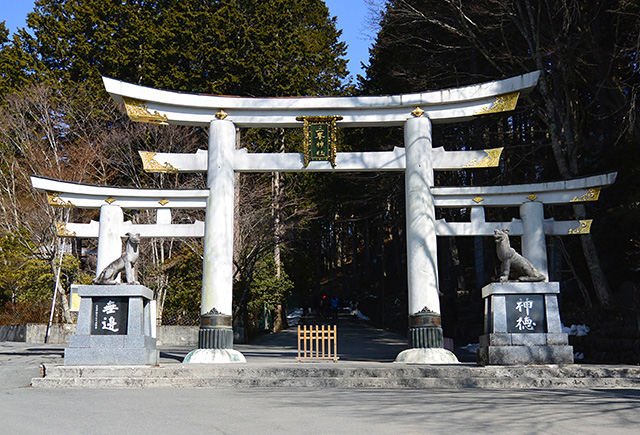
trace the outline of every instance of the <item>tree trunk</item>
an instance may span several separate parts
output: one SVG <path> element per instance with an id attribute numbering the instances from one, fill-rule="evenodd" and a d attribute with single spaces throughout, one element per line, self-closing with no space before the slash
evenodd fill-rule
<path id="1" fill-rule="evenodd" d="M 241 248 L 241 241 L 238 236 L 240 229 L 240 200 L 241 174 L 238 172 L 234 172 L 234 230 L 233 253 L 233 273 L 235 277 L 238 271 L 237 266 L 239 260 Z M 242 148 L 242 138 L 240 129 L 236 129 L 236 149 Z"/>
<path id="2" fill-rule="evenodd" d="M 56 263 L 57 256 L 53 256 L 55 257 L 50 261 L 50 266 L 56 280 L 57 281 L 53 284 L 58 286 L 58 293 L 63 312 L 64 323 L 73 323 L 73 319 L 71 315 L 69 303 L 67 297 L 66 299 L 67 293 L 63 288 L 61 281 L 61 270 L 62 264 L 61 262 L 57 264 Z M 59 251 L 61 256 L 64 254 L 59 243 Z"/>
<path id="3" fill-rule="evenodd" d="M 582 280 L 578 275 L 574 267 L 570 257 L 567 251 L 561 238 L 558 238 L 558 245 L 560 248 L 567 264 L 573 275 L 584 299 L 586 307 L 592 308 L 592 302 L 588 290 L 584 284 Z"/>
<path id="4" fill-rule="evenodd" d="M 549 83 L 550 75 L 546 72 L 547 66 L 545 58 L 547 54 L 541 49 L 537 34 L 532 31 L 537 28 L 536 17 L 531 4 L 526 2 L 527 11 L 520 10 L 522 20 L 525 24 L 520 29 L 530 48 L 535 55 L 535 59 L 538 69 L 543 72 L 539 81 L 539 89 L 545 103 L 545 111 L 541 115 L 548 126 L 553 152 L 562 179 L 569 179 L 578 175 L 578 153 L 577 134 L 572 127 L 572 108 L 568 107 L 562 110 L 552 89 L 564 89 L 565 95 L 565 101 L 572 101 L 565 83 Z M 596 294 L 601 305 L 605 307 L 610 305 L 611 299 L 609 286 L 602 270 L 598 255 L 591 235 L 581 235 L 581 242 Z M 584 205 L 578 204 L 573 207 L 577 219 L 583 219 L 586 214 Z M 555 71 L 555 75 L 560 75 L 562 71 Z"/>
<path id="5" fill-rule="evenodd" d="M 273 174 L 272 197 L 272 208 L 274 227 L 274 250 L 275 276 L 279 280 L 282 275 L 281 246 L 281 242 L 283 234 L 282 215 L 282 206 L 284 194 L 284 181 L 283 174 L 278 171 Z M 286 315 L 286 310 L 282 304 L 278 304 L 276 310 L 276 314 L 274 318 L 273 331 L 277 332 L 287 328 Z M 285 133 L 284 129 L 279 129 L 279 139 L 278 150 L 281 154 L 285 152 Z"/>
<path id="6" fill-rule="evenodd" d="M 279 172 L 273 173 L 272 198 L 272 211 L 274 223 L 274 257 L 276 278 L 281 278 L 281 241 L 283 229 L 281 220 L 282 216 L 283 186 L 283 174 Z M 284 129 L 279 129 L 279 137 L 278 152 L 284 153 L 285 149 L 285 134 Z"/>
<path id="7" fill-rule="evenodd" d="M 351 234 L 352 250 L 352 256 L 351 260 L 352 264 L 351 273 L 351 287 L 352 295 L 351 299 L 354 299 L 359 292 L 360 284 L 358 269 L 357 255 L 358 249 L 358 234 L 356 222 L 352 220 L 351 224 L 352 228 Z"/>
<path id="8" fill-rule="evenodd" d="M 61 286 L 59 289 L 59 293 L 63 310 L 63 316 L 66 324 L 67 323 L 73 323 L 73 316 L 71 315 L 69 303 L 67 296 L 68 296 L 68 292 Z"/>
<path id="9" fill-rule="evenodd" d="M 586 261 L 589 271 L 599 303 L 604 307 L 610 306 L 611 302 L 611 292 L 606 278 L 602 269 L 598 254 L 591 234 L 579 235 Z M 585 207 L 583 204 L 576 204 L 573 207 L 576 218 L 580 220 L 584 219 L 586 214 Z"/>
<path id="10" fill-rule="evenodd" d="M 273 332 L 278 332 L 287 328 L 286 311 L 283 304 L 278 304 L 276 310 L 276 314 L 273 320 Z"/>
<path id="11" fill-rule="evenodd" d="M 280 172 L 275 172 L 273 175 L 273 183 L 272 208 L 274 228 L 274 252 L 275 274 L 277 279 L 280 279 L 281 275 L 281 238 L 282 234 L 281 211 L 282 189 L 282 181 Z"/>
<path id="12" fill-rule="evenodd" d="M 381 217 L 379 227 L 379 240 L 378 238 L 379 246 L 379 262 L 378 266 L 380 269 L 380 283 L 381 287 L 380 291 L 381 293 L 380 300 L 381 316 L 382 320 L 381 324 L 384 329 L 386 326 L 386 321 L 388 317 L 386 313 L 388 306 L 385 299 L 386 283 L 387 274 L 386 270 L 385 243 L 385 234 L 384 219 Z"/>

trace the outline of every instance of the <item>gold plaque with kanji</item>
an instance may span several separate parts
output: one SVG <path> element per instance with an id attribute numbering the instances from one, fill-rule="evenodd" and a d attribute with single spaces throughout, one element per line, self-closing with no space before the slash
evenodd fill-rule
<path id="1" fill-rule="evenodd" d="M 329 161 L 333 167 L 337 166 L 335 162 L 337 149 L 336 128 L 336 121 L 343 119 L 342 116 L 334 115 L 329 116 L 305 116 L 296 118 L 296 120 L 304 122 L 304 167 L 306 168 L 311 161 Z"/>

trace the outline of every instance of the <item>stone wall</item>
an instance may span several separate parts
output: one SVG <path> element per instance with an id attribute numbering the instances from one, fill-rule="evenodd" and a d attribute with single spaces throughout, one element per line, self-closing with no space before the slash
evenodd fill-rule
<path id="1" fill-rule="evenodd" d="M 158 326 L 157 331 L 158 345 L 171 346 L 197 346 L 198 342 L 198 326 Z M 47 325 L 45 324 L 28 324 L 26 325 L 12 325 L 0 326 L 0 341 L 12 341 L 32 343 L 44 343 Z M 48 343 L 57 344 L 68 344 L 70 336 L 74 334 L 76 326 L 75 324 L 52 324 Z"/>
<path id="2" fill-rule="evenodd" d="M 199 326 L 174 326 L 165 325 L 157 327 L 157 346 L 198 346 L 198 336 Z"/>
<path id="3" fill-rule="evenodd" d="M 25 342 L 26 338 L 26 325 L 0 325 L 0 342 L 6 341 Z"/>
<path id="4" fill-rule="evenodd" d="M 49 336 L 48 343 L 58 344 L 69 343 L 69 337 L 75 333 L 76 325 L 74 324 L 52 324 Z M 46 324 L 26 324 L 26 343 L 44 343 L 47 326 Z"/>

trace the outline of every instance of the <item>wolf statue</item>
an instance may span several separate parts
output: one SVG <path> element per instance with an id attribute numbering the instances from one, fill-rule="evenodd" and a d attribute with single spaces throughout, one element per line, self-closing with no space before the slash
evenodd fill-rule
<path id="1" fill-rule="evenodd" d="M 120 257 L 105 267 L 98 277 L 93 280 L 93 284 L 104 285 L 113 285 L 118 284 L 116 278 L 124 269 L 126 283 L 138 285 L 139 283 L 136 279 L 136 271 L 134 266 L 139 256 L 139 252 L 140 234 L 136 234 L 126 233 L 126 240 L 125 249 Z"/>
<path id="2" fill-rule="evenodd" d="M 502 231 L 497 228 L 494 233 L 494 238 L 496 243 L 497 255 L 501 262 L 501 271 L 500 282 L 507 282 L 509 279 L 510 271 L 513 270 L 514 274 L 518 281 L 525 282 L 535 282 L 544 281 L 548 278 L 538 272 L 531 262 L 515 251 L 515 249 L 511 248 L 507 230 Z"/>

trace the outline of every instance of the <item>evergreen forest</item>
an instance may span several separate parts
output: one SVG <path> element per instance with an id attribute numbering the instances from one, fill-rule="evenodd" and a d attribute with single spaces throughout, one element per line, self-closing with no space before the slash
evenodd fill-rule
<path id="1" fill-rule="evenodd" d="M 485 116 L 466 123 L 434 125 L 434 145 L 454 151 L 505 147 L 499 167 L 477 171 L 471 169 L 436 173 L 437 186 L 503 185 L 557 181 L 617 171 L 616 183 L 602 192 L 598 201 L 545 208 L 545 218 L 594 220 L 590 234 L 566 237 L 547 236 L 550 280 L 561 282 L 561 315 L 564 325 L 587 324 L 592 332 L 571 342 L 587 361 L 640 363 L 640 94 L 640 4 L 632 0 L 389 0 L 372 1 L 371 31 L 377 33 L 363 77 L 349 75 L 340 29 L 322 0 L 37 0 L 24 28 L 12 34 L 0 21 L 0 325 L 48 321 L 56 288 L 55 321 L 62 323 L 75 321 L 68 302 L 71 283 L 89 283 L 95 274 L 97 239 L 57 238 L 55 223 L 99 221 L 99 211 L 49 207 L 46 196 L 34 190 L 28 178 L 33 174 L 73 182 L 138 188 L 205 189 L 206 174 L 144 173 L 138 151 L 190 153 L 207 148 L 208 132 L 204 128 L 134 123 L 103 89 L 102 76 L 151 87 L 183 92 L 254 97 L 388 95 L 452 88 L 506 78 L 537 70 L 542 73 L 537 87 L 508 114 Z M 298 307 L 320 310 L 323 298 L 338 297 L 345 307 L 355 306 L 377 326 L 404 334 L 407 330 L 407 296 L 404 185 L 403 173 L 238 173 L 234 253 L 234 322 L 254 335 L 287 327 L 286 313 Z M 439 284 L 444 334 L 460 346 L 477 342 L 483 326 L 482 288 L 501 273 L 491 237 L 438 237 Z M 203 253 L 202 240 L 152 239 L 143 239 L 137 274 L 158 300 L 158 322 L 165 325 L 198 325 Z M 238 146 L 253 152 L 302 152 L 303 140 L 301 129 L 239 129 Z M 339 129 L 338 151 L 382 151 L 404 146 L 402 128 Z M 155 212 L 129 209 L 124 218 L 137 223 L 155 223 Z M 437 209 L 437 217 L 453 221 L 469 220 L 468 209 Z M 506 221 L 519 217 L 517 208 L 488 210 L 487 220 Z M 204 211 L 179 211 L 172 220 L 183 224 L 204 219 Z"/>

